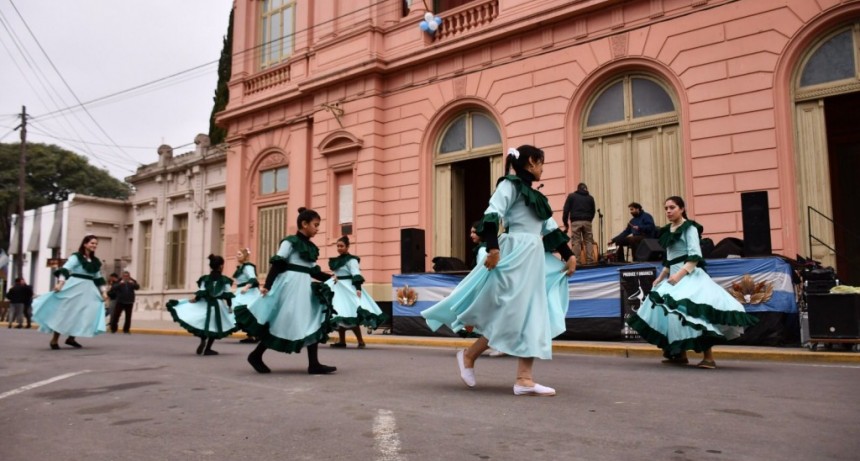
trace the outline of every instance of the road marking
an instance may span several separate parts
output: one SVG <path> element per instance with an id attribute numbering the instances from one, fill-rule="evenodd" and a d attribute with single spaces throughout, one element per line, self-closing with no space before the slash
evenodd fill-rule
<path id="1" fill-rule="evenodd" d="M 0 400 L 15 395 L 22 393 L 26 391 L 50 384 L 54 382 L 69 378 L 78 375 L 89 372 L 91 370 L 82 370 L 82 371 L 64 374 L 38 382 L 31 384 L 0 394 Z"/>
<path id="2" fill-rule="evenodd" d="M 374 420 L 373 431 L 375 439 L 375 447 L 380 454 L 375 458 L 378 461 L 402 461 L 406 459 L 400 453 L 400 442 L 399 437 L 396 431 L 396 421 L 392 411 L 383 409 L 379 409 L 377 414 Z"/>

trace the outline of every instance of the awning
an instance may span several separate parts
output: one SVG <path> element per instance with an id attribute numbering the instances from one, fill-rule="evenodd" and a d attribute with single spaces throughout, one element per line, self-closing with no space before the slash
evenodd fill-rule
<path id="1" fill-rule="evenodd" d="M 34 215 L 32 223 L 33 227 L 30 236 L 26 251 L 31 252 L 38 252 L 40 248 L 41 220 L 42 210 L 40 209 L 34 210 Z"/>
<path id="2" fill-rule="evenodd" d="M 53 218 L 53 224 L 47 242 L 47 248 L 52 249 L 61 249 L 62 247 L 61 237 L 62 231 L 62 220 L 63 212 L 62 214 L 63 207 L 61 203 L 55 204 L 55 210 Z"/>
<path id="3" fill-rule="evenodd" d="M 8 249 L 8 254 L 13 255 L 17 254 L 19 237 L 17 230 L 17 219 L 20 219 L 20 217 L 16 215 L 14 220 L 12 220 L 10 245 Z"/>

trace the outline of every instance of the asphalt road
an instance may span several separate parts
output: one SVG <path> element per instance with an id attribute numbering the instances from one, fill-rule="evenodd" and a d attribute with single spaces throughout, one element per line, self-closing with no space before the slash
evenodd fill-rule
<path id="1" fill-rule="evenodd" d="M 0 458 L 5 461 L 194 460 L 607 460 L 630 459 L 675 460 L 856 460 L 860 449 L 860 365 L 817 365 L 719 360 L 717 370 L 664 366 L 651 359 L 556 354 L 554 360 L 535 364 L 537 381 L 557 388 L 558 396 L 545 398 L 512 396 L 516 359 L 483 357 L 476 366 L 478 388 L 469 390 L 458 379 L 453 349 L 371 345 L 366 350 L 321 348 L 321 361 L 339 368 L 333 376 L 306 375 L 306 356 L 266 352 L 265 360 L 274 373 L 258 376 L 244 360 L 251 347 L 231 339 L 215 342 L 221 356 L 194 356 L 195 338 L 176 336 L 116 335 L 80 339 L 85 349 L 48 350 L 49 336 L 30 331 L 1 329 L 0 340 Z"/>

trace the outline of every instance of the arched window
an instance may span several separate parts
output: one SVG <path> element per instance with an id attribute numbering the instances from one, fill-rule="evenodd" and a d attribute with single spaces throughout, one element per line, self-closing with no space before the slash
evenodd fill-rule
<path id="1" fill-rule="evenodd" d="M 469 111 L 455 118 L 444 131 L 436 154 L 452 157 L 461 158 L 465 156 L 483 156 L 488 151 L 501 150 L 501 136 L 495 122 L 488 116 L 482 113 Z"/>
<path id="2" fill-rule="evenodd" d="M 620 78 L 604 87 L 589 108 L 585 126 L 586 130 L 622 124 L 646 122 L 657 117 L 661 118 L 677 116 L 674 102 L 663 85 L 648 76 L 640 75 L 631 75 Z"/>
<path id="3" fill-rule="evenodd" d="M 856 80 L 858 76 L 855 64 L 857 51 L 855 44 L 855 29 L 850 27 L 837 32 L 820 43 L 808 56 L 799 77 L 798 88 L 804 88 L 848 79 Z"/>
<path id="4" fill-rule="evenodd" d="M 469 110 L 454 116 L 439 135 L 434 152 L 434 256 L 450 256 L 459 258 L 466 262 L 472 257 L 471 242 L 466 240 L 470 223 L 481 218 L 497 179 L 503 175 L 502 136 L 494 117 L 485 112 Z"/>
<path id="5" fill-rule="evenodd" d="M 630 218 L 627 205 L 631 202 L 638 202 L 660 222 L 660 211 L 665 197 L 684 194 L 683 156 L 680 147 L 679 116 L 674 99 L 668 87 L 656 78 L 645 74 L 626 74 L 608 81 L 597 93 L 586 109 L 582 122 L 582 181 L 586 183 L 605 216 L 604 227 L 597 232 L 602 232 L 604 242 L 625 228 Z"/>

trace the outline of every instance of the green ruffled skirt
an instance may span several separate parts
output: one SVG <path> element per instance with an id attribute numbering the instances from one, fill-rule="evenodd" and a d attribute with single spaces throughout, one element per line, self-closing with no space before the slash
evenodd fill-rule
<path id="1" fill-rule="evenodd" d="M 666 280 L 653 289 L 640 308 L 628 318 L 627 323 L 647 341 L 663 349 L 665 357 L 675 356 L 687 350 L 701 352 L 713 346 L 741 336 L 745 328 L 754 325 L 759 319 L 745 312 L 744 307 L 723 288 L 715 283 L 701 268 L 684 277 L 678 284 L 672 285 Z"/>

